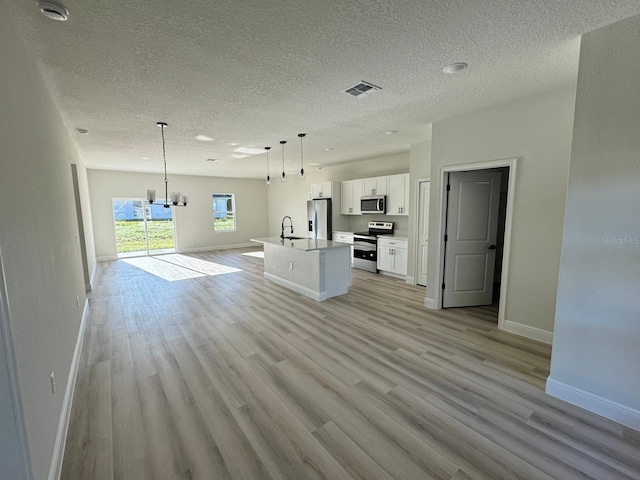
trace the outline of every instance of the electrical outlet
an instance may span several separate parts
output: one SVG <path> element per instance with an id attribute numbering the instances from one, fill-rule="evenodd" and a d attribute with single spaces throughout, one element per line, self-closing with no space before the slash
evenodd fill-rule
<path id="1" fill-rule="evenodd" d="M 56 386 L 55 379 L 55 375 L 53 371 L 52 371 L 50 376 L 51 390 L 52 394 L 55 394 Z"/>
<path id="2" fill-rule="evenodd" d="M 79 308 L 80 304 L 80 301 L 79 296 L 76 296 L 77 301 L 77 305 Z"/>
<path id="3" fill-rule="evenodd" d="M 289 269 L 292 270 L 293 270 L 294 266 L 293 268 L 293 262 L 290 262 L 289 265 Z"/>

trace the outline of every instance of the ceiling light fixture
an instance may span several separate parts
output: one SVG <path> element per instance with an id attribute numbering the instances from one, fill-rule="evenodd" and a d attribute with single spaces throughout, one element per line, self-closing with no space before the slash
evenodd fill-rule
<path id="1" fill-rule="evenodd" d="M 468 67 L 468 64 L 463 62 L 456 62 L 458 63 L 453 63 L 448 65 L 444 67 L 443 72 L 447 74 L 455 74 L 460 72 L 464 70 Z"/>
<path id="2" fill-rule="evenodd" d="M 301 167 L 300 171 L 299 178 L 302 182 L 305 178 L 304 168 L 303 157 L 303 138 L 307 135 L 304 133 L 299 133 L 298 136 L 300 139 L 300 144 L 301 156 L 300 154 L 301 162 Z"/>
<path id="3" fill-rule="evenodd" d="M 287 142 L 285 141 L 280 141 L 279 143 L 281 144 L 282 148 L 282 169 L 281 182 L 286 182 L 285 165 L 284 146 Z"/>
<path id="4" fill-rule="evenodd" d="M 162 142 L 162 149 L 164 164 L 165 199 L 164 204 L 157 204 L 165 206 L 163 208 L 168 208 L 172 205 L 169 204 L 168 185 L 165 145 L 164 132 L 164 128 L 168 127 L 167 123 L 161 122 L 157 122 L 157 126 L 161 128 Z M 171 192 L 171 203 L 175 206 L 187 206 L 188 200 L 188 193 L 181 194 L 180 192 Z M 147 200 L 149 204 L 154 205 L 156 194 L 155 190 L 147 189 Z"/>
<path id="5" fill-rule="evenodd" d="M 76 132 L 81 135 L 88 135 L 89 133 L 90 132 L 86 129 L 80 128 L 76 128 Z"/>
<path id="6" fill-rule="evenodd" d="M 213 141 L 214 139 L 206 135 L 204 135 L 200 134 L 195 137 L 198 141 L 209 142 Z"/>
<path id="7" fill-rule="evenodd" d="M 385 131 L 385 134 L 390 135 L 392 135 L 398 133 L 397 131 L 393 130 L 388 130 L 390 131 Z"/>
<path id="8" fill-rule="evenodd" d="M 61 21 L 65 21 L 69 18 L 69 13 L 67 9 L 62 5 L 52 1 L 39 0 L 37 3 L 40 10 L 46 17 L 53 20 Z"/>
<path id="9" fill-rule="evenodd" d="M 271 180 L 269 170 L 269 149 L 270 151 L 271 147 L 264 147 L 264 148 L 266 151 L 267 169 L 266 184 L 267 186 L 271 185 Z"/>
<path id="10" fill-rule="evenodd" d="M 218 159 L 210 158 L 206 159 L 207 162 L 214 162 L 214 163 L 218 161 Z"/>
<path id="11" fill-rule="evenodd" d="M 264 150 L 260 148 L 250 147 L 239 147 L 234 150 L 234 152 L 235 152 L 243 154 L 252 155 L 256 155 L 264 153 Z"/>
<path id="12" fill-rule="evenodd" d="M 335 149 L 331 147 L 328 147 L 324 149 L 325 151 L 330 152 L 328 151 L 332 151 Z"/>

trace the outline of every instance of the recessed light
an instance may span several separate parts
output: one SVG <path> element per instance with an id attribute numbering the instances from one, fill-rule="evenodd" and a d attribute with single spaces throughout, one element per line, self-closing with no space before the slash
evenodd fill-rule
<path id="1" fill-rule="evenodd" d="M 235 153 L 231 155 L 233 158 L 240 159 L 248 157 L 250 155 L 245 154 L 241 154 Z"/>
<path id="2" fill-rule="evenodd" d="M 447 74 L 455 74 L 460 72 L 464 70 L 468 67 L 468 64 L 463 62 L 456 62 L 458 63 L 453 63 L 444 67 L 443 72 Z"/>
<path id="3" fill-rule="evenodd" d="M 238 143 L 228 143 L 228 145 L 232 146 L 236 146 L 240 144 Z"/>
<path id="4" fill-rule="evenodd" d="M 214 162 L 214 163 L 218 161 L 218 159 L 210 158 L 206 159 L 207 162 Z"/>
<path id="5" fill-rule="evenodd" d="M 206 142 L 210 142 L 214 140 L 214 139 L 206 135 L 204 135 L 200 134 L 202 135 L 197 135 L 195 138 L 200 141 Z"/>
<path id="6" fill-rule="evenodd" d="M 324 149 L 325 151 L 330 152 L 328 151 L 332 151 L 335 149 L 331 147 L 328 147 Z"/>
<path id="7" fill-rule="evenodd" d="M 321 164 L 317 163 L 309 163 L 310 166 L 318 166 Z"/>
<path id="8" fill-rule="evenodd" d="M 76 128 L 76 132 L 81 135 L 88 135 L 89 133 L 90 132 L 86 129 L 80 128 Z"/>
<path id="9" fill-rule="evenodd" d="M 262 148 L 246 147 L 239 147 L 234 150 L 234 152 L 249 155 L 255 155 L 264 153 L 266 151 Z"/>
<path id="10" fill-rule="evenodd" d="M 69 18 L 69 13 L 67 9 L 62 5 L 52 1 L 39 0 L 37 3 L 42 13 L 48 18 L 54 20 L 61 21 L 65 21 Z"/>
<path id="11" fill-rule="evenodd" d="M 397 131 L 393 130 L 388 130 L 390 131 L 385 131 L 385 134 L 390 135 L 392 135 L 398 133 Z"/>
<path id="12" fill-rule="evenodd" d="M 144 156 L 140 158 L 143 160 L 149 160 L 149 157 Z"/>

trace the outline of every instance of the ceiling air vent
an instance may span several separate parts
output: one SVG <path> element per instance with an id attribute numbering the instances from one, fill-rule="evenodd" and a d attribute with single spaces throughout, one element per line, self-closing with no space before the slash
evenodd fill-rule
<path id="1" fill-rule="evenodd" d="M 370 83 L 363 81 L 345 90 L 345 93 L 355 97 L 362 98 L 375 92 L 376 91 L 381 90 L 381 87 L 376 86 Z"/>

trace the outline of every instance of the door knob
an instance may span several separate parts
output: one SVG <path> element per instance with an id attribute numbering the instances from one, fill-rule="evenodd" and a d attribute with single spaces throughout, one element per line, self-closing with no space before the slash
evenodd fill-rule
<path id="1" fill-rule="evenodd" d="M 490 250 L 494 250 L 496 249 L 496 245 L 491 245 L 487 248 Z"/>

